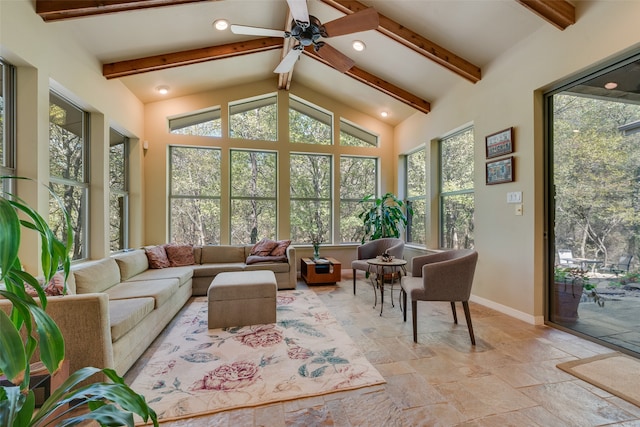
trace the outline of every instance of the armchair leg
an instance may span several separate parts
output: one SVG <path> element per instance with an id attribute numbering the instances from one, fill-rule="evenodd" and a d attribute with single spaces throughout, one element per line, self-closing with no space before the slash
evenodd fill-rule
<path id="1" fill-rule="evenodd" d="M 403 311 L 403 315 L 404 321 L 405 323 L 407 320 L 407 294 L 404 289 L 401 289 L 401 293 L 402 299 L 401 308 L 404 307 Z"/>
<path id="2" fill-rule="evenodd" d="M 353 269 L 353 290 L 354 296 L 356 293 L 356 269 Z"/>
<path id="3" fill-rule="evenodd" d="M 413 332 L 413 339 L 417 344 L 417 301 L 413 300 L 412 301 L 412 312 Z"/>
<path id="4" fill-rule="evenodd" d="M 473 329 L 471 319 L 468 301 L 463 301 L 462 303 L 464 308 L 465 316 L 468 328 L 471 341 L 472 345 L 476 345 Z"/>
<path id="5" fill-rule="evenodd" d="M 458 323 L 456 310 L 455 306 L 455 302 L 453 301 L 450 302 L 451 306 L 454 320 L 455 325 L 456 324 Z"/>

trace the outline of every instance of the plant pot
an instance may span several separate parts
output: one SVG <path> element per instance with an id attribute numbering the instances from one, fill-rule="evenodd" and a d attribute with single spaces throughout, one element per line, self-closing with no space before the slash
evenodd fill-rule
<path id="1" fill-rule="evenodd" d="M 583 283 L 567 282 L 555 282 L 554 285 L 552 303 L 552 321 L 564 323 L 573 323 L 577 321 L 578 317 L 578 307 L 582 297 L 583 291 Z"/>

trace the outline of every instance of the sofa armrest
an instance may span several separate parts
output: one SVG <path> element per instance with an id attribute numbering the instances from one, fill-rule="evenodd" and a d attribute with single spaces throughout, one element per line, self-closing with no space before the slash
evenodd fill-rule
<path id="1" fill-rule="evenodd" d="M 286 252 L 288 262 L 289 266 L 289 282 L 293 289 L 297 288 L 296 287 L 297 279 L 297 267 L 296 250 L 293 245 L 289 245 Z"/>
<path id="2" fill-rule="evenodd" d="M 103 293 L 89 293 L 87 294 L 70 295 L 49 298 L 46 311 L 59 327 L 65 340 L 65 359 L 69 361 L 69 371 L 74 372 L 81 368 L 91 366 L 99 368 L 113 368 L 114 364 L 109 317 L 109 304 L 108 295 Z"/>

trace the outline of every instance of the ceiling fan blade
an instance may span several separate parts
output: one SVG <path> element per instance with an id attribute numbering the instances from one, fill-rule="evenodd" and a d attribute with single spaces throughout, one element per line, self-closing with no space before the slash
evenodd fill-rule
<path id="1" fill-rule="evenodd" d="M 307 4 L 306 0 L 287 0 L 291 14 L 294 20 L 304 22 L 309 22 L 309 16 L 308 11 Z"/>
<path id="2" fill-rule="evenodd" d="M 232 33 L 242 35 L 268 36 L 271 37 L 284 37 L 286 33 L 282 30 L 278 30 L 247 26 L 239 25 L 231 25 L 230 28 Z"/>
<path id="3" fill-rule="evenodd" d="M 334 20 L 324 24 L 325 29 L 328 37 L 332 37 L 364 31 L 376 29 L 379 25 L 379 17 L 377 11 L 371 7 L 360 11 Z"/>
<path id="4" fill-rule="evenodd" d="M 339 51 L 331 46 L 325 43 L 317 52 L 319 56 L 330 64 L 340 72 L 344 73 L 350 69 L 355 65 L 355 61 L 343 54 Z"/>
<path id="5" fill-rule="evenodd" d="M 292 70 L 297 60 L 302 52 L 302 49 L 292 49 L 282 60 L 279 64 L 274 71 L 274 73 L 286 73 Z"/>

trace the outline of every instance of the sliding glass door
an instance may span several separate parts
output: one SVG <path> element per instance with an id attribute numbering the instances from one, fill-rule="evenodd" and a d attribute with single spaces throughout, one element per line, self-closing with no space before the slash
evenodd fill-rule
<path id="1" fill-rule="evenodd" d="M 587 336 L 624 351 L 640 354 L 640 262 L 640 54 L 572 81 L 546 95 L 548 141 L 547 145 L 549 242 L 548 247 L 548 322 Z"/>

